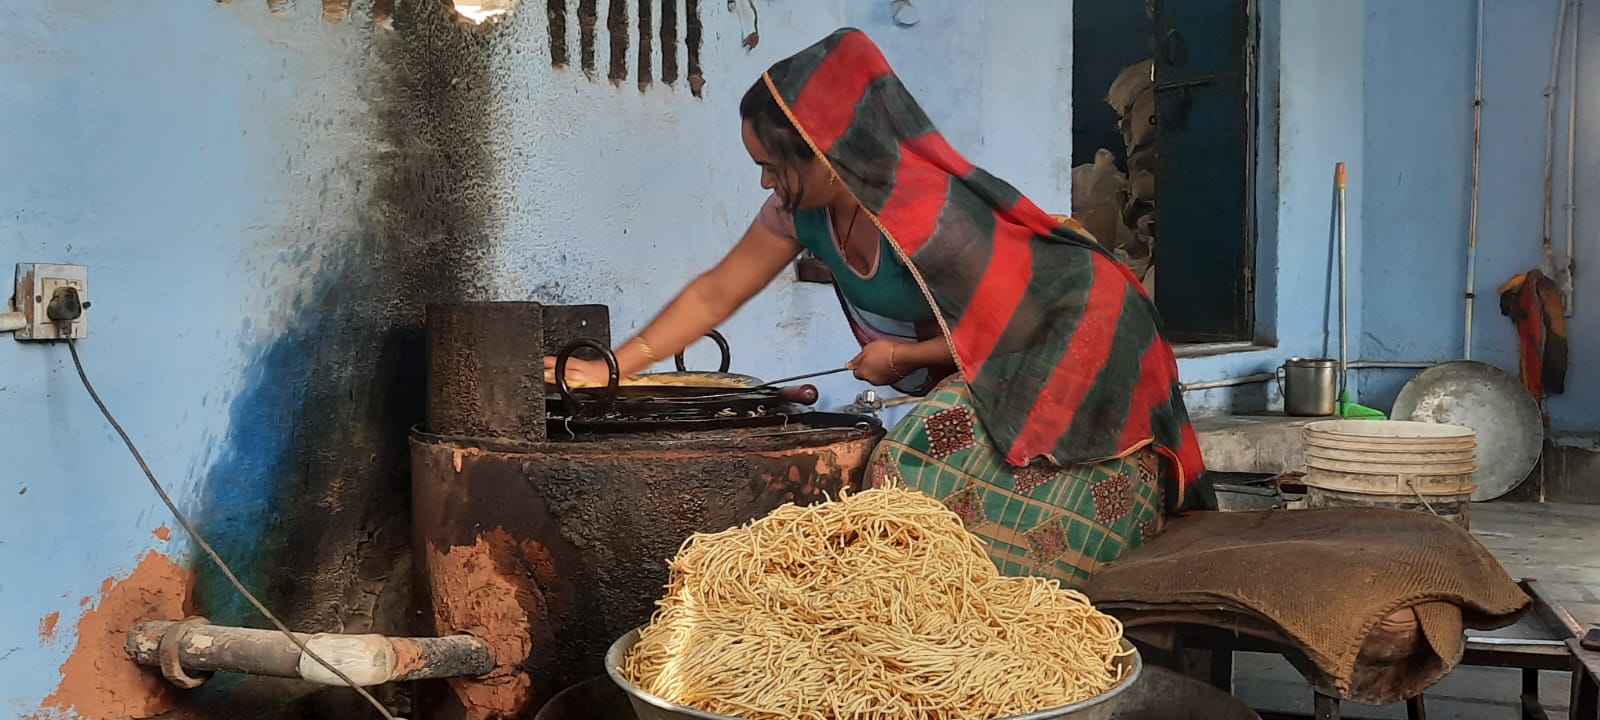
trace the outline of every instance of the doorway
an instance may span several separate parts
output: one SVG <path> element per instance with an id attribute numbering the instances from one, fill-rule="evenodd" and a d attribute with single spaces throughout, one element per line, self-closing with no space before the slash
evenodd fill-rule
<path id="1" fill-rule="evenodd" d="M 1254 188 L 1255 26 L 1252 0 L 1075 0 L 1073 50 L 1073 213 L 1132 269 L 1153 295 L 1169 339 L 1180 344 L 1254 340 Z"/>

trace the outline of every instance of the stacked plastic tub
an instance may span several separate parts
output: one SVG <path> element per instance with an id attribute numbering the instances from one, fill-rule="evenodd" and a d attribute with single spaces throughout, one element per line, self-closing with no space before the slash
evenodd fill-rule
<path id="1" fill-rule="evenodd" d="M 1430 512 L 1468 529 L 1471 496 L 1476 487 L 1476 437 L 1471 429 L 1450 425 L 1402 421 L 1334 420 L 1312 423 L 1305 428 L 1307 474 L 1304 479 L 1308 507 L 1386 507 Z"/>

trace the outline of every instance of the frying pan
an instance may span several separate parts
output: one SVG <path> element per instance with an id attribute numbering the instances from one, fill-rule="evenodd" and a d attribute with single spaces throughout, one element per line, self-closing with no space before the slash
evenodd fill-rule
<path id="1" fill-rule="evenodd" d="M 749 375 L 726 372 L 732 361 L 727 342 L 720 333 L 713 331 L 707 335 L 715 341 L 721 352 L 720 370 L 716 372 L 686 370 L 681 351 L 675 358 L 677 372 L 648 373 L 623 379 L 620 375 L 617 360 L 610 348 L 594 339 L 579 339 L 569 344 L 556 356 L 555 383 L 547 383 L 547 404 L 563 403 L 568 415 L 576 415 L 584 404 L 579 399 L 580 394 L 602 409 L 610 409 L 620 401 L 642 415 L 641 407 L 653 405 L 661 409 L 720 401 L 762 406 L 784 403 L 814 404 L 818 398 L 817 388 L 810 384 L 780 388 Z M 566 373 L 569 361 L 579 350 L 590 350 L 600 355 L 608 369 L 607 383 L 604 387 L 575 388 L 570 385 Z"/>
<path id="2" fill-rule="evenodd" d="M 1470 428 L 1476 433 L 1477 489 L 1470 498 L 1474 501 L 1492 500 L 1507 494 L 1525 480 L 1539 459 L 1544 445 L 1543 417 L 1539 404 L 1517 377 L 1497 367 L 1476 361 L 1455 361 L 1434 366 L 1419 373 L 1404 386 L 1396 399 L 1392 414 L 1393 419 L 1446 424 Z"/>

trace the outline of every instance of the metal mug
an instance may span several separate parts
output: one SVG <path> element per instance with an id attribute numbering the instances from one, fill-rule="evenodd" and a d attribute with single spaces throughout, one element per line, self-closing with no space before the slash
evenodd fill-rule
<path id="1" fill-rule="evenodd" d="M 1321 417 L 1334 415 L 1337 409 L 1337 360 L 1325 358 L 1290 358 L 1276 371 L 1284 399 L 1284 411 L 1286 415 L 1304 417 Z"/>

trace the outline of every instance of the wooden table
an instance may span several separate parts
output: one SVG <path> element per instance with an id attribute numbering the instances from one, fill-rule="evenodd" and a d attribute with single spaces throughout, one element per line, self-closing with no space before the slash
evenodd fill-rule
<path id="1" fill-rule="evenodd" d="M 1466 648 L 1461 665 L 1469 666 L 1513 668 L 1522 670 L 1521 717 L 1525 720 L 1548 720 L 1539 695 L 1539 671 L 1571 672 L 1575 702 L 1586 677 L 1573 650 L 1583 628 L 1543 588 L 1537 580 L 1525 579 L 1518 582 L 1534 601 L 1531 610 L 1514 625 L 1491 632 L 1468 631 Z M 1591 703 L 1588 716 L 1579 714 L 1581 707 L 1575 705 L 1570 717 L 1574 720 L 1597 720 Z"/>
<path id="2" fill-rule="evenodd" d="M 1572 654 L 1575 664 L 1569 714 L 1570 720 L 1600 720 L 1600 652 L 1583 649 L 1576 638 L 1567 640 L 1568 648 Z"/>
<path id="3" fill-rule="evenodd" d="M 1539 672 L 1546 671 L 1572 673 L 1571 720 L 1600 720 L 1600 653 L 1582 650 L 1577 643 L 1583 629 L 1534 579 L 1524 579 L 1518 583 L 1533 600 L 1532 609 L 1514 625 L 1491 632 L 1469 631 L 1461 666 L 1514 668 L 1522 671 L 1521 719 L 1526 720 L 1549 720 L 1539 696 Z M 1207 632 L 1197 629 L 1182 633 L 1188 648 L 1209 651 L 1209 676 L 1213 684 L 1232 693 L 1232 654 L 1239 651 L 1283 654 L 1287 649 L 1211 629 Z M 1340 699 L 1316 693 L 1313 714 L 1270 712 L 1259 712 L 1263 720 L 1283 720 L 1307 718 L 1318 720 L 1339 720 L 1343 717 Z M 1426 710 L 1422 695 L 1406 701 L 1409 720 L 1426 720 Z"/>

